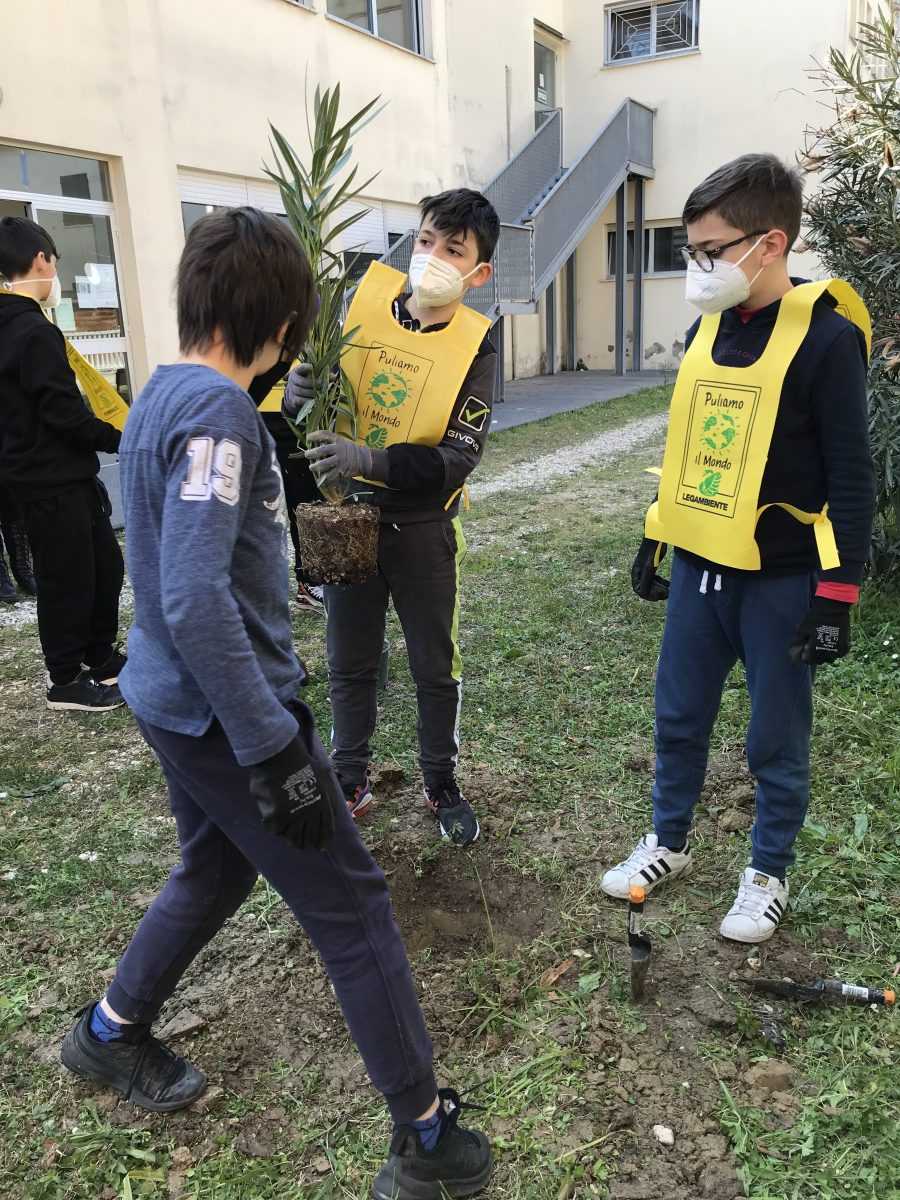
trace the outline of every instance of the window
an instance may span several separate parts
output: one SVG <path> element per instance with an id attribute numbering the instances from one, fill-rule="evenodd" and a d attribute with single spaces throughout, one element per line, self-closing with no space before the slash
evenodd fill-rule
<path id="1" fill-rule="evenodd" d="M 334 17 L 368 31 L 380 38 L 418 53 L 422 53 L 421 17 L 419 0 L 327 0 L 328 13 Z"/>
<path id="2" fill-rule="evenodd" d="M 629 276 L 634 273 L 634 229 L 627 229 L 626 240 L 626 272 Z M 616 232 L 613 230 L 608 233 L 608 253 L 609 273 L 610 277 L 615 277 L 616 259 Z M 645 228 L 644 235 L 644 272 L 649 272 L 650 252 L 650 230 Z"/>
<path id="3" fill-rule="evenodd" d="M 680 250 L 687 242 L 686 233 L 681 223 L 666 226 L 644 227 L 644 273 L 649 274 L 682 274 L 687 268 Z M 616 231 L 612 229 L 607 231 L 608 277 L 615 278 L 616 264 Z M 626 273 L 631 276 L 634 271 L 634 230 L 630 227 L 627 231 L 626 254 Z"/>
<path id="4" fill-rule="evenodd" d="M 682 225 L 654 228 L 653 233 L 653 265 L 652 270 L 656 273 L 680 273 L 686 271 L 686 266 L 681 250 L 687 243 L 687 234 Z"/>
<path id="5" fill-rule="evenodd" d="M 182 212 L 184 231 L 186 235 L 193 226 L 203 217 L 208 214 L 218 211 L 223 211 L 225 206 L 220 205 L 195 203 L 182 201 Z"/>
<path id="6" fill-rule="evenodd" d="M 607 64 L 627 62 L 653 57 L 667 56 L 697 49 L 699 45 L 699 0 L 656 0 L 652 3 L 617 5 L 607 9 Z"/>
<path id="7" fill-rule="evenodd" d="M 69 155 L 38 151 L 11 146 L 0 146 L 0 187 L 22 192 L 49 194 L 103 202 L 111 201 L 106 164 L 101 161 Z"/>

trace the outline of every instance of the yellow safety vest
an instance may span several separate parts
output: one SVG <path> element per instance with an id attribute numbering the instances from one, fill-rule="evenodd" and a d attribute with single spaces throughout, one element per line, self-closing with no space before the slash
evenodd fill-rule
<path id="1" fill-rule="evenodd" d="M 746 570 L 760 570 L 761 560 L 755 534 L 759 518 L 772 504 L 759 507 L 759 497 L 786 373 L 809 330 L 814 304 L 827 291 L 837 300 L 837 311 L 862 331 L 871 351 L 871 321 L 863 301 L 847 282 L 834 279 L 796 286 L 782 298 L 776 323 L 764 352 L 753 365 L 743 368 L 716 365 L 712 355 L 721 315 L 705 315 L 679 369 L 670 410 L 668 432 L 657 501 L 647 511 L 645 536 L 674 545 L 723 566 Z M 827 514 L 827 503 L 819 513 L 808 513 L 785 502 L 774 502 L 797 520 L 813 526 L 822 569 L 829 571 L 840 564 L 832 523 Z"/>
<path id="2" fill-rule="evenodd" d="M 287 375 L 283 379 L 276 383 L 263 400 L 257 406 L 259 412 L 281 412 L 283 399 L 286 387 Z M 291 364 L 292 369 L 301 360 L 297 360 Z"/>
<path id="3" fill-rule="evenodd" d="M 114 386 L 79 353 L 68 339 L 65 340 L 67 359 L 83 391 L 88 404 L 95 416 L 113 425 L 122 432 L 130 410 Z M 0 291 L 0 297 L 9 293 Z"/>
<path id="4" fill-rule="evenodd" d="M 437 446 L 445 435 L 462 384 L 491 323 L 489 318 L 461 304 L 444 330 L 417 333 L 404 329 L 393 316 L 392 303 L 402 291 L 407 276 L 381 262 L 372 263 L 359 285 L 347 315 L 345 330 L 357 330 L 341 361 L 356 400 L 356 441 L 376 450 L 403 443 Z M 338 432 L 349 435 L 351 423 L 343 415 L 338 422 Z"/>
<path id="5" fill-rule="evenodd" d="M 69 363 L 95 416 L 123 431 L 130 409 L 114 386 L 81 355 L 66 338 L 66 352 Z"/>

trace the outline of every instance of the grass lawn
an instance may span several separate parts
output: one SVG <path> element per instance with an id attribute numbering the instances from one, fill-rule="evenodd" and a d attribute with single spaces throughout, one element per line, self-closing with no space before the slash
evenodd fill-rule
<path id="1" fill-rule="evenodd" d="M 597 876 L 647 829 L 652 768 L 652 679 L 665 610 L 638 602 L 629 588 L 629 569 L 651 483 L 641 471 L 660 457 L 658 442 L 543 484 L 538 469 L 528 494 L 497 493 L 474 505 L 464 521 L 471 548 L 465 568 L 462 637 L 466 668 L 462 774 L 485 834 L 471 853 L 442 846 L 421 807 L 414 755 L 415 703 L 398 628 L 391 624 L 392 673 L 377 732 L 377 810 L 362 830 L 389 879 L 435 1044 L 439 1076 L 485 1109 L 470 1116 L 491 1134 L 497 1153 L 492 1200 L 657 1200 L 877 1200 L 900 1196 L 896 1071 L 900 1026 L 893 1011 L 773 1003 L 766 1010 L 738 978 L 754 973 L 802 979 L 833 975 L 874 986 L 889 984 L 900 946 L 898 819 L 900 815 L 900 598 L 867 587 L 855 626 L 852 656 L 818 677 L 813 802 L 800 842 L 788 919 L 756 963 L 715 934 L 746 860 L 753 794 L 742 746 L 749 705 L 740 671 L 727 684 L 695 830 L 696 873 L 655 894 L 648 908 L 655 951 L 647 1000 L 630 1001 L 624 909 L 599 893 Z M 212 1089 L 194 1109 L 165 1117 L 149 1115 L 64 1075 L 57 1062 L 59 1041 L 78 1009 L 101 992 L 138 919 L 176 859 L 176 839 L 156 765 L 125 710 L 94 719 L 46 711 L 36 628 L 0 631 L 0 1196 L 33 1200 L 362 1200 L 387 1147 L 389 1123 L 344 1030 L 325 975 L 282 903 L 263 883 L 189 971 L 159 1022 L 185 1016 L 197 1028 L 172 1043 L 207 1071 Z M 659 389 L 494 436 L 483 479 L 661 410 L 667 397 Z M 327 729 L 321 621 L 297 615 L 297 642 L 313 676 L 308 698 Z M 672 1148 L 656 1142 L 656 1123 L 675 1131 Z"/>

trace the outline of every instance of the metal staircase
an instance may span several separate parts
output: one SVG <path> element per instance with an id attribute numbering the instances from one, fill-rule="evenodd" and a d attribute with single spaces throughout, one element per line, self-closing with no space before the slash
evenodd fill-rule
<path id="1" fill-rule="evenodd" d="M 494 276 L 484 287 L 468 292 L 466 303 L 496 320 L 501 316 L 536 312 L 539 299 L 593 225 L 629 178 L 653 178 L 653 109 L 629 98 L 617 109 L 582 155 L 567 169 L 562 162 L 562 113 L 556 109 L 515 157 L 511 159 L 484 191 L 496 208 L 501 221 L 501 234 L 493 260 Z M 408 268 L 415 234 L 407 233 L 382 260 L 405 272 Z"/>

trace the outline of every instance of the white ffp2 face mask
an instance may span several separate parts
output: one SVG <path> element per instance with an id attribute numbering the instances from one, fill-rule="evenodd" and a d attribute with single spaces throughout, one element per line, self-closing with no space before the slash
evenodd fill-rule
<path id="1" fill-rule="evenodd" d="M 684 297 L 704 314 L 713 315 L 742 304 L 748 299 L 752 285 L 761 273 L 762 267 L 750 281 L 740 265 L 756 249 L 764 238 L 760 237 L 737 262 L 733 263 L 718 259 L 714 261 L 713 272 L 706 272 L 693 260 L 688 263 Z"/>
<path id="2" fill-rule="evenodd" d="M 438 308 L 455 302 L 464 294 L 466 280 L 480 269 L 482 264 L 477 264 L 475 268 L 464 276 L 460 272 L 454 265 L 438 258 L 434 254 L 418 253 L 412 255 L 408 275 L 415 302 L 422 308 Z"/>
<path id="3" fill-rule="evenodd" d="M 37 302 L 44 308 L 48 309 L 57 307 L 61 301 L 62 295 L 61 282 L 57 273 L 52 278 L 50 290 L 46 298 Z M 46 282 L 45 277 L 33 277 L 25 280 L 16 280 L 15 284 L 7 281 L 3 285 L 3 290 L 12 291 L 17 284 L 40 282 Z"/>

